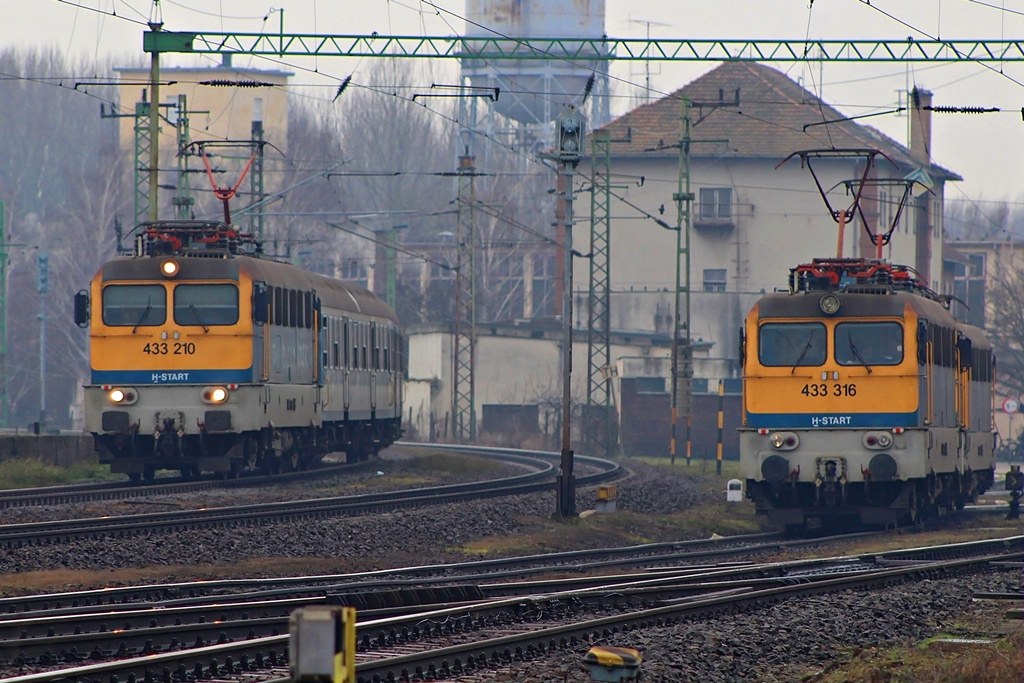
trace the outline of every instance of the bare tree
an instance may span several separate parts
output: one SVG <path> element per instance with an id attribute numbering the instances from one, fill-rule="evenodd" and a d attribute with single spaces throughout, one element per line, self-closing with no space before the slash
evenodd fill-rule
<path id="1" fill-rule="evenodd" d="M 989 276 L 987 291 L 991 322 L 987 332 L 995 348 L 997 359 L 997 380 L 1007 394 L 1018 396 L 1024 395 L 1024 252 L 1007 248 L 999 251 L 999 257 Z"/>
<path id="2" fill-rule="evenodd" d="M 41 305 L 45 300 L 48 338 L 45 366 L 47 417 L 55 426 L 69 426 L 67 410 L 87 370 L 87 338 L 71 321 L 71 301 L 74 291 L 86 286 L 98 266 L 113 250 L 113 219 L 119 212 L 127 215 L 131 200 L 126 166 L 115 157 L 116 125 L 100 119 L 98 103 L 113 99 L 112 88 L 74 88 L 75 82 L 113 73 L 112 64 L 69 59 L 62 53 L 52 50 L 0 51 L 0 70 L 9 77 L 0 82 L 0 117 L 5 131 L 0 140 L 0 199 L 5 203 L 10 260 L 6 309 L 8 325 L 7 393 L 14 423 L 23 423 L 36 419 L 40 403 L 39 358 Z M 49 290 L 44 300 L 39 293 L 37 254 L 49 254 Z"/>

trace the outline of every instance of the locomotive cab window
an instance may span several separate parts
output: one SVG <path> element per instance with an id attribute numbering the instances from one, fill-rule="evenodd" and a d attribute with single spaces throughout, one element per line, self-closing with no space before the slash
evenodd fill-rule
<path id="1" fill-rule="evenodd" d="M 102 292 L 102 315 L 103 323 L 110 326 L 147 326 L 162 325 L 166 320 L 166 289 L 161 285 L 107 285 Z"/>
<path id="2" fill-rule="evenodd" d="M 849 366 L 899 365 L 903 360 L 904 352 L 903 326 L 898 322 L 845 322 L 837 324 L 835 331 L 835 359 L 838 364 Z"/>
<path id="3" fill-rule="evenodd" d="M 759 328 L 759 337 L 758 346 L 760 363 L 765 366 L 780 367 L 817 366 L 823 365 L 827 357 L 826 340 L 826 327 L 820 323 L 766 323 Z"/>
<path id="4" fill-rule="evenodd" d="M 233 284 L 179 284 L 174 291 L 174 321 L 180 325 L 195 325 L 199 326 L 230 325 L 237 324 L 239 317 L 238 288 Z"/>

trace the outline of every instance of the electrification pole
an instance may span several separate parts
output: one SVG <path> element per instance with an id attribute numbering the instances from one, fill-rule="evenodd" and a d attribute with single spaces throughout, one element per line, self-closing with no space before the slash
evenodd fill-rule
<path id="1" fill-rule="evenodd" d="M 473 156 L 464 155 L 459 157 L 458 216 L 457 251 L 453 348 L 452 418 L 453 436 L 460 441 L 474 441 L 476 436 L 475 409 L 475 378 L 474 374 L 476 339 L 475 272 L 475 175 L 475 160 Z"/>
<path id="2" fill-rule="evenodd" d="M 48 252 L 40 252 L 37 257 L 38 269 L 38 290 L 41 296 L 39 319 L 40 323 L 40 363 L 39 367 L 40 385 L 40 401 L 39 430 L 41 434 L 46 424 L 46 339 L 46 304 L 48 288 Z"/>
<path id="3" fill-rule="evenodd" d="M 557 481 L 557 514 L 563 518 L 576 516 L 575 495 L 575 483 L 573 471 L 574 460 L 571 445 L 571 379 L 572 357 L 572 275 L 573 183 L 574 172 L 582 157 L 586 121 L 582 114 L 573 107 L 569 107 L 556 118 L 556 140 L 555 157 L 559 165 L 559 173 L 564 179 L 562 184 L 565 188 L 564 203 L 564 231 L 563 252 L 564 260 L 562 315 L 563 342 L 562 365 L 562 436 L 561 465 Z"/>
<path id="4" fill-rule="evenodd" d="M 676 427 L 681 413 L 685 417 L 686 435 L 686 459 L 688 466 L 691 460 L 691 442 L 690 438 L 692 389 L 691 298 L 690 244 L 693 195 L 690 186 L 690 164 L 691 122 L 689 114 L 690 100 L 684 97 L 681 102 L 679 152 L 679 181 L 677 191 L 673 196 L 677 209 L 677 237 L 673 335 L 672 339 L 671 378 L 672 387 L 670 459 L 674 465 L 676 454 Z M 681 314 L 681 298 L 685 293 L 685 321 Z"/>
<path id="5" fill-rule="evenodd" d="M 670 460 L 675 464 L 677 443 L 677 423 L 682 416 L 685 420 L 686 461 L 689 466 L 691 459 L 691 448 L 693 355 L 691 329 L 691 234 L 693 222 L 692 208 L 695 196 L 691 189 L 691 146 L 695 143 L 726 143 L 728 140 L 694 140 L 692 136 L 693 123 L 689 112 L 694 103 L 687 97 L 683 97 L 681 103 L 679 140 L 677 145 L 679 150 L 679 170 L 677 191 L 672 195 L 677 211 L 676 231 L 677 235 L 674 311 L 674 317 L 671 358 L 671 411 Z M 739 91 L 736 90 L 734 101 L 728 102 L 723 99 L 699 104 L 710 109 L 728 106 L 739 106 Z"/>
<path id="6" fill-rule="evenodd" d="M 588 376 L 586 430 L 586 442 L 595 449 L 588 454 L 609 457 L 613 450 L 613 440 L 611 412 L 610 287 L 610 258 L 611 188 L 610 182 L 611 144 L 610 133 L 606 130 L 594 133 L 591 139 L 592 153 L 590 290 L 589 294 L 587 340 L 587 372 Z"/>
<path id="7" fill-rule="evenodd" d="M 176 122 L 176 129 L 177 147 L 179 151 L 177 155 L 178 175 L 175 195 L 172 199 L 177 219 L 187 220 L 192 217 L 192 208 L 196 200 L 191 196 L 189 177 L 189 115 L 187 104 L 187 96 L 179 93 L 178 100 Z"/>
<path id="8" fill-rule="evenodd" d="M 251 213 L 249 219 L 250 233 L 255 236 L 257 241 L 262 242 L 264 230 L 264 214 L 262 201 L 266 198 L 264 187 L 264 133 L 262 103 L 262 98 L 256 98 L 254 102 L 254 114 L 251 126 L 251 138 L 253 146 L 254 159 L 250 177 L 250 189 L 252 196 L 251 202 L 259 206 L 258 210 Z"/>
<path id="9" fill-rule="evenodd" d="M 0 428 L 6 428 L 8 424 L 9 411 L 6 385 L 7 381 L 6 365 L 7 359 L 7 269 L 8 255 L 7 251 L 4 203 L 0 200 Z"/>

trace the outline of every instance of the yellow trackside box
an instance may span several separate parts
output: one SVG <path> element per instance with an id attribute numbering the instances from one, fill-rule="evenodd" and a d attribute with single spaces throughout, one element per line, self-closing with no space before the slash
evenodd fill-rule
<path id="1" fill-rule="evenodd" d="M 352 607 L 331 607 L 315 606 L 294 610 L 290 617 L 289 662 L 292 681 L 304 683 L 355 683 L 355 656 L 356 610 Z"/>
<path id="2" fill-rule="evenodd" d="M 629 648 L 606 646 L 594 646 L 583 657 L 584 664 L 590 674 L 593 681 L 617 683 L 636 680 L 642 657 L 639 651 Z"/>
<path id="3" fill-rule="evenodd" d="M 597 498 L 599 501 L 604 500 L 613 500 L 617 498 L 617 491 L 616 486 L 602 486 L 598 488 L 597 494 Z"/>

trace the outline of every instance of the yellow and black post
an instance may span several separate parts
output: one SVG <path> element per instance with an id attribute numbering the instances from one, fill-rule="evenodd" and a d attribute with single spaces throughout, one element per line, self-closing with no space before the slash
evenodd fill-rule
<path id="1" fill-rule="evenodd" d="M 724 407 L 724 382 L 719 379 L 718 386 L 718 402 L 717 425 L 717 439 L 716 462 L 716 473 L 721 475 L 722 471 L 723 445 Z"/>

